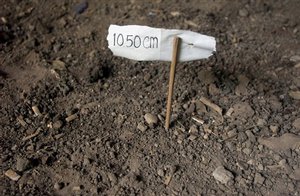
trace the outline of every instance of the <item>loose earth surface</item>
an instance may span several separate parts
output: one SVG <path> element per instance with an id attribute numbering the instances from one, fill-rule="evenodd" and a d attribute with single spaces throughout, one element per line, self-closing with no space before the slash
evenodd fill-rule
<path id="1" fill-rule="evenodd" d="M 38 1 L 1 0 L 0 21 L 0 139 L 0 185 L 1 195 L 300 195 L 300 10 L 299 0 L 274 1 L 246 0 L 239 1 L 205 0 L 163 1 L 159 0 L 147 1 L 130 0 L 122 1 L 72 1 L 68 0 Z M 217 52 L 210 59 L 181 63 L 177 67 L 170 130 L 164 130 L 169 71 L 169 62 L 139 62 L 113 56 L 107 46 L 106 36 L 109 24 L 134 24 L 165 28 L 185 29 L 217 37 Z"/>

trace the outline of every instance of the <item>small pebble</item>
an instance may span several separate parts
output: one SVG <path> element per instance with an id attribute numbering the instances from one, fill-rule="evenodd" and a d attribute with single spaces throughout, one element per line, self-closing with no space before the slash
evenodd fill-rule
<path id="1" fill-rule="evenodd" d="M 255 165 L 256 163 L 257 162 L 253 159 L 249 159 L 251 160 L 247 161 L 247 164 L 251 165 Z"/>
<path id="2" fill-rule="evenodd" d="M 18 181 L 19 180 L 21 176 L 16 173 L 16 172 L 11 169 L 8 170 L 4 173 L 5 175 L 6 176 L 12 180 L 14 181 Z"/>
<path id="3" fill-rule="evenodd" d="M 115 174 L 113 173 L 109 173 L 111 172 L 107 173 L 107 175 L 112 185 L 115 185 L 117 182 L 117 178 Z"/>
<path id="4" fill-rule="evenodd" d="M 257 167 L 260 171 L 264 170 L 264 166 L 260 163 L 257 165 Z"/>
<path id="5" fill-rule="evenodd" d="M 163 169 L 158 169 L 157 174 L 162 177 L 164 176 L 164 172 Z"/>
<path id="6" fill-rule="evenodd" d="M 298 119 L 295 119 L 293 123 L 292 122 L 293 127 L 294 127 L 299 130 L 300 130 L 300 118 L 296 118 Z"/>
<path id="7" fill-rule="evenodd" d="M 54 189 L 58 190 L 62 190 L 60 189 L 64 188 L 64 183 L 62 182 L 56 182 L 54 185 Z"/>
<path id="8" fill-rule="evenodd" d="M 138 122 L 137 129 L 140 130 L 142 132 L 146 131 L 147 130 L 147 126 L 143 125 L 145 124 L 141 122 L 139 124 Z"/>
<path id="9" fill-rule="evenodd" d="M 256 173 L 254 179 L 254 184 L 258 185 L 262 185 L 264 183 L 265 179 L 260 173 Z"/>
<path id="10" fill-rule="evenodd" d="M 248 138 L 251 142 L 256 142 L 256 138 L 252 132 L 251 130 L 246 130 L 246 134 Z"/>
<path id="11" fill-rule="evenodd" d="M 225 115 L 229 117 L 230 117 L 234 110 L 233 108 L 229 108 Z"/>
<path id="12" fill-rule="evenodd" d="M 236 136 L 237 134 L 236 130 L 230 130 L 232 131 L 228 131 L 227 136 L 230 138 Z"/>
<path id="13" fill-rule="evenodd" d="M 81 190 L 81 186 L 75 186 L 71 189 L 74 191 L 80 191 Z"/>
<path id="14" fill-rule="evenodd" d="M 206 140 L 209 138 L 209 134 L 204 134 L 203 138 Z"/>
<path id="15" fill-rule="evenodd" d="M 196 107 L 194 103 L 191 103 L 187 109 L 186 108 L 186 113 L 191 114 L 195 111 Z"/>
<path id="16" fill-rule="evenodd" d="M 191 135 L 187 138 L 192 141 L 196 139 L 197 137 L 198 136 L 191 134 L 193 135 Z"/>
<path id="17" fill-rule="evenodd" d="M 189 133 L 192 134 L 197 134 L 198 133 L 198 129 L 196 125 L 192 125 L 189 130 Z"/>
<path id="18" fill-rule="evenodd" d="M 259 144 L 258 147 L 259 151 L 262 151 L 264 147 L 263 145 Z"/>
<path id="19" fill-rule="evenodd" d="M 229 171 L 224 168 L 223 166 L 221 166 L 217 167 L 214 171 L 213 174 L 212 174 L 215 179 L 220 182 L 224 184 L 228 184 L 226 183 L 228 182 L 234 178 L 233 174 Z"/>
<path id="20" fill-rule="evenodd" d="M 252 150 L 248 148 L 245 148 L 241 151 L 243 151 L 243 153 L 247 154 L 245 155 L 250 155 L 252 151 Z"/>
<path id="21" fill-rule="evenodd" d="M 270 125 L 270 129 L 273 133 L 277 133 L 278 131 L 278 126 L 274 125 Z"/>
<path id="22" fill-rule="evenodd" d="M 35 115 L 37 116 L 41 116 L 42 115 L 38 107 L 35 105 L 36 106 L 32 106 L 32 109 Z"/>
<path id="23" fill-rule="evenodd" d="M 67 121 L 65 122 L 70 122 L 77 118 L 77 114 L 73 114 L 69 116 L 65 119 Z"/>
<path id="24" fill-rule="evenodd" d="M 61 50 L 61 45 L 60 44 L 56 44 L 53 46 L 53 50 L 55 53 L 59 52 L 60 48 Z"/>
<path id="25" fill-rule="evenodd" d="M 154 125 L 157 124 L 158 120 L 157 116 L 153 115 L 154 114 L 147 113 L 146 115 L 145 113 L 144 119 L 145 117 L 145 121 L 150 125 Z"/>
<path id="26" fill-rule="evenodd" d="M 256 126 L 262 127 L 266 125 L 267 124 L 266 120 L 260 118 L 258 119 L 256 124 L 258 125 Z"/>
<path id="27" fill-rule="evenodd" d="M 295 62 L 295 63 L 300 62 L 300 55 L 295 55 L 290 57 L 290 61 Z"/>
<path id="28" fill-rule="evenodd" d="M 30 164 L 30 161 L 26 158 L 18 157 L 16 163 L 16 167 L 17 171 L 23 172 L 24 171 L 29 168 Z"/>
<path id="29" fill-rule="evenodd" d="M 54 122 L 52 126 L 53 126 L 54 129 L 58 129 L 62 127 L 63 124 L 62 121 L 58 120 Z"/>

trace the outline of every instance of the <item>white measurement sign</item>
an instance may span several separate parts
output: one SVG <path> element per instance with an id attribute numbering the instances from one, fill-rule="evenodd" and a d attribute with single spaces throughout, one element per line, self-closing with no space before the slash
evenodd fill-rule
<path id="1" fill-rule="evenodd" d="M 188 61 L 200 59 L 207 58 L 212 55 L 212 53 L 216 51 L 216 42 L 214 37 L 204 35 L 190 31 L 178 30 L 173 30 L 156 28 L 152 28 L 147 26 L 129 25 L 126 26 L 110 25 L 109 29 L 109 33 L 107 37 L 108 43 L 110 48 L 114 55 L 124 57 L 135 60 L 142 61 L 151 61 L 155 60 L 162 61 L 171 61 L 172 55 L 172 46 L 173 38 L 176 36 L 181 38 L 178 61 Z"/>

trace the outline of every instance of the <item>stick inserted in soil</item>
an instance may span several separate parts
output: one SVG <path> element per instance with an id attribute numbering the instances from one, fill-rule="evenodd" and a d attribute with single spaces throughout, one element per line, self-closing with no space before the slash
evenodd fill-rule
<path id="1" fill-rule="evenodd" d="M 177 61 L 178 51 L 178 47 L 180 39 L 179 37 L 175 37 L 173 41 L 173 47 L 172 60 L 170 68 L 169 88 L 168 93 L 167 108 L 166 117 L 165 128 L 168 129 L 169 129 L 170 123 L 171 112 L 172 100 L 174 86 L 175 74 L 176 67 Z"/>

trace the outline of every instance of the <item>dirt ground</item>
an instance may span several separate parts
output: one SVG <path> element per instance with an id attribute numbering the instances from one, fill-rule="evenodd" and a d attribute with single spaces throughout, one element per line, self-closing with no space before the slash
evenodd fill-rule
<path id="1" fill-rule="evenodd" d="M 227 1 L 223 0 L 143 1 L 136 0 L 116 1 L 76 1 L 64 0 L 40 1 L 0 0 L 0 155 L 0 185 L 1 195 L 289 195 L 300 196 L 300 0 L 255 0 Z M 169 72 L 169 62 L 139 62 L 113 56 L 107 46 L 106 36 L 109 24 L 135 24 L 166 28 L 185 29 L 217 37 L 217 53 L 208 59 L 177 64 L 177 68 L 171 128 L 164 130 Z"/>

